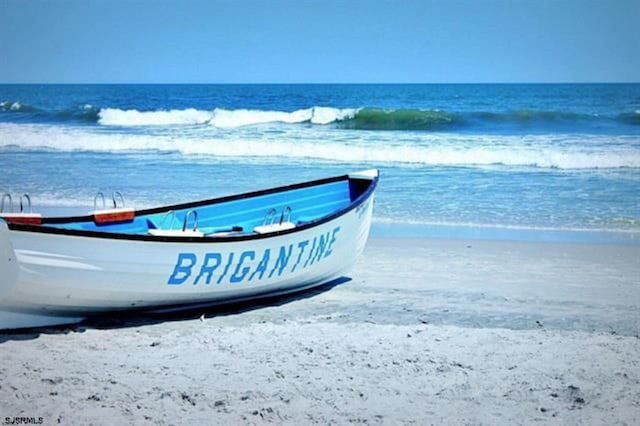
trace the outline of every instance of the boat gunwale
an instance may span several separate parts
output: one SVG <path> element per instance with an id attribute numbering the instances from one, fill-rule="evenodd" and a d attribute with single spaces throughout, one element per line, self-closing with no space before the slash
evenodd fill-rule
<path id="1" fill-rule="evenodd" d="M 135 210 L 136 216 L 141 216 L 165 212 L 171 210 L 185 209 L 217 204 L 249 198 L 326 184 L 344 180 L 348 181 L 353 180 L 370 181 L 368 188 L 347 206 L 334 212 L 291 229 L 262 234 L 257 233 L 221 236 L 187 237 L 172 237 L 136 234 L 132 234 L 87 230 L 69 229 L 47 226 L 47 224 L 60 224 L 78 222 L 93 221 L 93 215 L 63 217 L 43 218 L 42 225 L 35 225 L 7 223 L 10 231 L 28 232 L 58 235 L 117 240 L 175 243 L 226 243 L 264 239 L 301 232 L 324 224 L 342 216 L 359 206 L 369 199 L 377 186 L 379 178 L 378 174 L 371 178 L 352 177 L 348 174 L 244 193 L 225 196 L 204 200 L 139 210 Z"/>

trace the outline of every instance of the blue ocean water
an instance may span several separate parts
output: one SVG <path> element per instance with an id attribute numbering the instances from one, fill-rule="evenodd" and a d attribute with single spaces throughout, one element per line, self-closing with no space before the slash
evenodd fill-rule
<path id="1" fill-rule="evenodd" d="M 467 85 L 0 85 L 0 192 L 31 193 L 36 209 L 49 213 L 90 209 L 96 191 L 122 190 L 131 206 L 143 207 L 210 197 L 376 167 L 383 175 L 376 204 L 374 233 L 450 236 L 455 234 L 553 239 L 594 239 L 640 242 L 640 84 L 471 84 Z"/>

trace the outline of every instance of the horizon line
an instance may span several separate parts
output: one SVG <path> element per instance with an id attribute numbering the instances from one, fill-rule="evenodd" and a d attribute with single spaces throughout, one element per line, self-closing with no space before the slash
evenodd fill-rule
<path id="1" fill-rule="evenodd" d="M 585 84 L 640 84 L 640 81 L 580 81 L 576 82 L 566 81 L 551 81 L 547 82 L 537 81 L 526 81 L 504 82 L 496 81 L 492 82 L 488 81 L 482 82 L 72 82 L 0 82 L 0 85 L 108 85 L 484 85 L 510 85 L 533 84 L 544 85 Z"/>

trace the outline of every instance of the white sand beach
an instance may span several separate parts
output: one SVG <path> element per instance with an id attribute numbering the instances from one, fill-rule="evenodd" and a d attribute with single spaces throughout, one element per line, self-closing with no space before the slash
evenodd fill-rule
<path id="1" fill-rule="evenodd" d="M 42 417 L 45 424 L 336 424 L 359 423 L 388 424 L 640 424 L 640 250 L 639 246 L 468 240 L 373 238 L 346 283 L 263 304 L 169 316 L 113 318 L 72 327 L 0 334 L 0 417 Z"/>

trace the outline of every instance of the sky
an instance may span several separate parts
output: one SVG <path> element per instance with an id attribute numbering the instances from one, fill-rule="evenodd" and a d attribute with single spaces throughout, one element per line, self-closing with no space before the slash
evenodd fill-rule
<path id="1" fill-rule="evenodd" d="M 0 83 L 426 83 L 529 82 L 640 82 L 640 0 L 392 0 L 128 0 L 0 0 Z"/>

